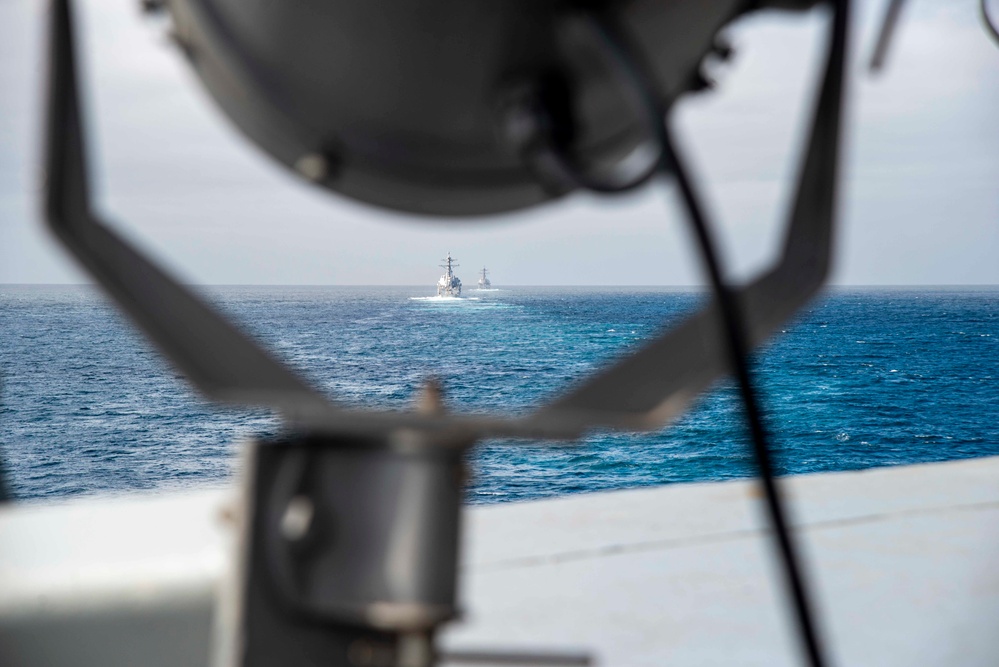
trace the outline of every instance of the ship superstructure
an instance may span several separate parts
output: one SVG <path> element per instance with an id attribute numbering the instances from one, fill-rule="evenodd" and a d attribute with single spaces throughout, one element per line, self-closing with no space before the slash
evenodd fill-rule
<path id="1" fill-rule="evenodd" d="M 444 297 L 459 297 L 461 294 L 461 281 L 453 272 L 453 267 L 460 266 L 454 262 L 449 252 L 440 267 L 445 268 L 445 272 L 440 278 L 437 285 L 437 295 Z"/>
<path id="2" fill-rule="evenodd" d="M 478 282 L 478 289 L 487 289 L 491 287 L 491 283 L 487 276 L 488 271 L 484 266 L 481 271 L 480 276 Z"/>

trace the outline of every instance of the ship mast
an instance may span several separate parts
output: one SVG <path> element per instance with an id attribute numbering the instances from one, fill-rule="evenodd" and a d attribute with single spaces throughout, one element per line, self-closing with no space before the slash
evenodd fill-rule
<path id="1" fill-rule="evenodd" d="M 452 266 L 456 267 L 461 265 L 453 262 L 450 252 L 447 252 L 447 257 L 442 260 L 447 263 L 439 265 L 439 266 L 446 269 L 446 275 L 452 275 Z"/>

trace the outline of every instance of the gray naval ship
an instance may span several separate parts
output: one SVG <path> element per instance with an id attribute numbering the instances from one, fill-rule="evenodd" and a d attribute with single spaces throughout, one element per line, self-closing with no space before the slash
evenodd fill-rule
<path id="1" fill-rule="evenodd" d="M 488 271 L 484 266 L 481 271 L 480 276 L 478 282 L 478 289 L 491 289 L 491 282 L 487 276 Z"/>
<path id="2" fill-rule="evenodd" d="M 458 266 L 453 260 L 449 251 L 443 260 L 444 264 L 439 265 L 446 270 L 437 283 L 437 295 L 441 297 L 460 297 L 462 286 L 461 280 L 453 273 L 453 268 Z"/>

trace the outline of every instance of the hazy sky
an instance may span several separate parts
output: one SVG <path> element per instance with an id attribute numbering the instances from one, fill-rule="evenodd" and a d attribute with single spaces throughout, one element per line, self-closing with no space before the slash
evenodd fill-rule
<path id="1" fill-rule="evenodd" d="M 658 186 L 613 201 L 578 195 L 525 214 L 436 224 L 344 200 L 299 183 L 243 139 L 215 107 L 163 33 L 163 25 L 140 16 L 137 0 L 83 0 L 82 15 L 87 118 L 101 207 L 115 224 L 189 282 L 239 284 L 434 284 L 438 259 L 450 250 L 463 266 L 457 274 L 472 283 L 475 269 L 487 264 L 496 284 L 680 285 L 700 282 L 672 187 Z M 834 281 L 846 284 L 999 284 L 999 50 L 978 23 L 977 0 L 910 0 L 884 74 L 872 79 L 862 68 L 885 3 L 859 2 L 855 25 L 843 213 Z M 744 276 L 770 259 L 784 214 L 824 41 L 825 13 L 757 15 L 730 28 L 737 55 L 717 91 L 681 103 L 677 123 L 725 236 L 727 255 Z M 82 282 L 84 278 L 45 233 L 36 216 L 45 3 L 35 0 L 0 0 L 0 283 Z"/>

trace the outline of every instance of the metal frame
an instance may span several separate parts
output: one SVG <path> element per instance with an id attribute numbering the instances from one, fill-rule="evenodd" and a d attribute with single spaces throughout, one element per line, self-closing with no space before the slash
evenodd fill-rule
<path id="1" fill-rule="evenodd" d="M 687 319 L 523 418 L 483 415 L 438 415 L 410 412 L 349 409 L 328 399 L 224 318 L 218 312 L 112 231 L 93 210 L 87 171 L 70 0 L 53 0 L 50 27 L 44 202 L 45 218 L 59 241 L 204 397 L 215 402 L 275 407 L 292 427 L 355 432 L 387 431 L 399 428 L 533 438 L 573 438 L 592 428 L 657 429 L 683 412 L 694 398 L 727 371 L 715 304 L 710 303 Z M 835 190 L 835 165 L 840 132 L 841 68 L 833 67 L 842 55 L 830 54 L 781 254 L 775 265 L 734 293 L 743 313 L 750 348 L 758 345 L 797 311 L 822 286 L 830 266 Z"/>
<path id="2" fill-rule="evenodd" d="M 52 0 L 44 217 L 57 237 L 123 310 L 209 401 L 274 407 L 298 436 L 277 446 L 258 445 L 255 451 L 271 463 L 250 475 L 245 507 L 253 512 L 244 529 L 245 559 L 241 589 L 233 598 L 245 602 L 238 628 L 230 635 L 230 646 L 242 645 L 247 631 L 258 650 L 301 640 L 320 651 L 344 652 L 373 633 L 401 656 L 413 651 L 412 666 L 446 658 L 432 654 L 432 632 L 453 614 L 453 589 L 456 573 L 458 493 L 443 499 L 424 493 L 411 494 L 394 505 L 373 497 L 370 508 L 416 511 L 428 531 L 445 530 L 445 549 L 430 549 L 421 563 L 429 578 L 412 580 L 400 600 L 373 585 L 350 599 L 312 599 L 296 587 L 296 580 L 328 580 L 344 574 L 301 561 L 302 550 L 289 535 L 279 535 L 283 518 L 299 500 L 316 511 L 341 512 L 351 504 L 323 497 L 322 485 L 293 481 L 282 491 L 280 470 L 302 468 L 295 456 L 337 461 L 363 450 L 364 479 L 378 479 L 387 472 L 378 457 L 407 457 L 438 476 L 458 465 L 456 455 L 483 436 L 573 438 L 593 428 L 656 429 L 680 414 L 700 392 L 737 363 L 729 354 L 720 305 L 715 301 L 550 403 L 521 418 L 442 414 L 439 410 L 392 412 L 348 409 L 329 400 L 111 230 L 94 211 L 90 196 L 70 0 Z M 775 265 L 742 288 L 725 291 L 740 313 L 746 350 L 756 346 L 798 310 L 820 288 L 830 268 L 845 55 L 845 23 L 837 13 L 815 113 L 780 256 Z M 365 551 L 370 562 L 384 564 L 396 548 L 390 539 Z M 394 520 L 381 520 L 378 535 L 389 536 L 399 527 Z M 577 656 L 550 656 L 553 665 L 568 660 L 586 660 Z M 249 664 L 256 658 L 230 654 L 237 663 Z M 315 546 L 328 557 L 336 545 Z M 303 634 L 295 628 L 305 622 L 309 629 Z"/>

